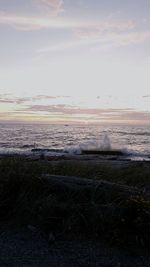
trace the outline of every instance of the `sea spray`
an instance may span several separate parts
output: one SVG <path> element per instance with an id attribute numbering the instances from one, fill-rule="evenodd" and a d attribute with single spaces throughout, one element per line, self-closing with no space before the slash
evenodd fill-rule
<path id="1" fill-rule="evenodd" d="M 111 150 L 112 149 L 111 144 L 110 138 L 109 138 L 107 134 L 105 134 L 103 139 L 101 143 L 100 144 L 100 149 L 103 150 Z"/>
<path id="2" fill-rule="evenodd" d="M 83 150 L 103 150 L 101 151 L 106 150 L 111 150 L 112 148 L 111 142 L 110 139 L 106 133 L 101 140 L 91 141 L 85 142 L 87 143 L 80 144 L 80 149 Z"/>
<path id="3" fill-rule="evenodd" d="M 110 139 L 106 133 L 101 140 L 89 140 L 91 141 L 84 142 L 78 145 L 72 146 L 68 146 L 64 148 L 64 152 L 66 152 L 72 154 L 81 154 L 83 150 L 90 150 L 103 151 L 107 151 L 105 150 L 109 151 L 110 150 L 111 152 L 112 147 Z"/>

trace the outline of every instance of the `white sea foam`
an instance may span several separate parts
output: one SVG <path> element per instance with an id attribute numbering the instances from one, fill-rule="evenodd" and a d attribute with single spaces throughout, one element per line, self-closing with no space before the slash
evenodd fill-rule
<path id="1" fill-rule="evenodd" d="M 120 148 L 113 145 L 108 135 L 106 134 L 105 134 L 98 140 L 89 140 L 85 142 L 83 142 L 78 145 L 73 146 L 69 146 L 65 147 L 64 152 L 66 152 L 72 154 L 81 154 L 83 150 L 87 150 L 103 151 L 120 150 L 121 151 L 126 152 L 128 151 L 124 148 Z"/>
<path id="2" fill-rule="evenodd" d="M 111 142 L 110 139 L 106 133 L 100 140 L 93 141 L 93 140 L 86 142 L 82 144 L 80 144 L 80 149 L 83 150 L 111 150 L 112 148 Z"/>

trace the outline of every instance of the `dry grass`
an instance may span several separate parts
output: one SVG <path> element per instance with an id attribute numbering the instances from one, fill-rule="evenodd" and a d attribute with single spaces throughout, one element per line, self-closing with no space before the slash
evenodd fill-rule
<path id="1" fill-rule="evenodd" d="M 98 192 L 91 195 L 87 190 L 82 194 L 79 192 L 71 192 L 68 190 L 62 190 L 58 187 L 54 188 L 42 177 L 43 173 L 75 176 L 98 179 L 103 179 L 118 183 L 141 187 L 148 187 L 150 179 L 150 171 L 148 167 L 143 166 L 131 167 L 127 167 L 123 169 L 114 169 L 105 165 L 98 165 L 82 163 L 64 163 L 51 164 L 43 161 L 39 162 L 27 162 L 25 159 L 4 159 L 0 160 L 0 216 L 1 220 L 12 220 L 26 224 L 31 224 L 40 228 L 47 236 L 51 231 L 57 236 L 74 236 L 78 235 L 99 238 L 104 238 L 111 242 L 115 242 L 121 244 L 129 244 L 148 245 L 150 240 L 150 201 L 142 197 L 142 195 L 125 199 L 118 198 L 120 192 L 111 192 L 103 194 Z"/>

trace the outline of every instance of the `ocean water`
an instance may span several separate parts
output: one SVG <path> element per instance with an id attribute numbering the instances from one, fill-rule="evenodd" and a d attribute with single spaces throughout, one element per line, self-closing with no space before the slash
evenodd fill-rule
<path id="1" fill-rule="evenodd" d="M 55 153 L 61 149 L 63 152 L 76 153 L 80 153 L 81 149 L 117 149 L 124 151 L 126 153 L 136 157 L 149 158 L 150 156 L 150 126 L 117 126 L 113 125 L 109 126 L 108 125 L 102 126 L 95 126 L 57 125 L 42 125 L 20 124 L 8 124 L 0 123 L 0 153 L 31 153 L 31 150 L 35 148 L 52 149 Z"/>

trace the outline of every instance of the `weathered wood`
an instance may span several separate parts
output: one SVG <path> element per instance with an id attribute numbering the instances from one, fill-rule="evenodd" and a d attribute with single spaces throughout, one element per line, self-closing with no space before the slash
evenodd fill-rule
<path id="1" fill-rule="evenodd" d="M 123 199 L 127 199 L 132 196 L 139 196 L 141 195 L 145 197 L 145 198 L 149 198 L 148 194 L 145 193 L 134 187 L 118 184 L 105 181 L 101 180 L 97 180 L 81 178 L 70 176 L 48 175 L 44 175 L 43 178 L 54 191 L 65 192 L 63 191 L 78 194 L 82 194 L 83 196 L 87 194 L 92 196 L 93 195 L 98 201 L 108 202 L 117 199 L 115 200 Z"/>

